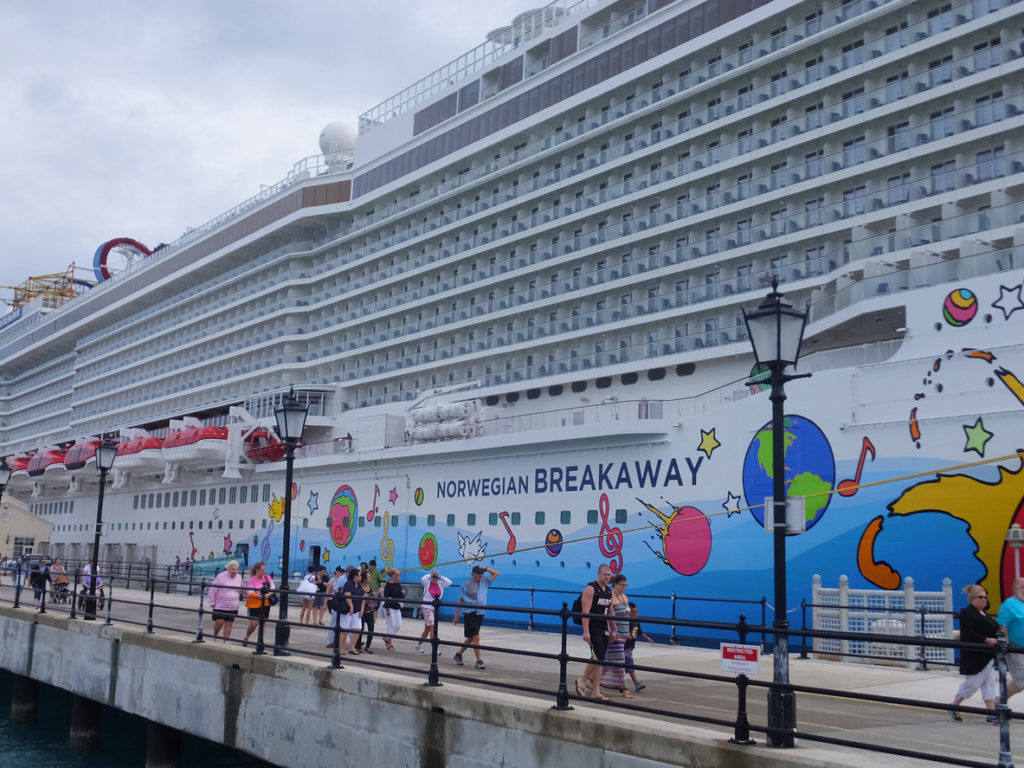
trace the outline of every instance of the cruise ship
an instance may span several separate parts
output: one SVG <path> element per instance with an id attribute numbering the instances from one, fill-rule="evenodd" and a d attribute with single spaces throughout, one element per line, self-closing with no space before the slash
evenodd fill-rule
<path id="1" fill-rule="evenodd" d="M 53 525 L 49 554 L 78 560 L 91 556 L 97 501 L 96 443 L 109 436 L 121 445 L 103 497 L 102 560 L 281 562 L 284 497 L 292 497 L 291 564 L 347 565 L 372 559 L 416 576 L 434 566 L 458 581 L 478 562 L 500 571 L 501 600 L 555 605 L 591 578 L 600 562 L 625 575 L 644 612 L 733 619 L 742 607 L 710 607 L 687 598 L 759 599 L 771 593 L 772 549 L 762 510 L 770 493 L 770 401 L 758 374 L 743 318 L 777 285 L 786 302 L 809 312 L 797 379 L 786 386 L 786 479 L 789 495 L 803 500 L 803 532 L 788 539 L 788 604 L 811 598 L 812 582 L 866 589 L 939 591 L 981 582 L 997 605 L 1020 566 L 1013 525 L 1024 521 L 1024 271 L 1017 241 L 1024 238 L 1024 4 L 1005 0 L 557 0 L 481 35 L 482 44 L 359 116 L 357 128 L 334 122 L 320 133 L 321 154 L 298 162 L 285 179 L 165 246 L 151 249 L 128 232 L 114 233 L 95 253 L 96 284 L 62 303 L 37 295 L 0 320 L 0 453 L 15 470 L 7 489 Z M 273 432 L 274 411 L 291 390 L 310 411 L 288 489 L 283 448 Z"/>

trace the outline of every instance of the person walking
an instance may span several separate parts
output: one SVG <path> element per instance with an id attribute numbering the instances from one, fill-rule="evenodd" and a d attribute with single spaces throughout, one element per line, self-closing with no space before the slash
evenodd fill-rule
<path id="1" fill-rule="evenodd" d="M 612 593 L 610 616 L 608 627 L 608 642 L 601 679 L 601 686 L 619 691 L 624 698 L 634 697 L 626 685 L 625 656 L 625 643 L 628 635 L 629 613 L 629 602 L 625 592 L 627 585 L 627 577 L 622 573 L 614 575 L 611 581 Z"/>
<path id="2" fill-rule="evenodd" d="M 1024 577 L 1016 577 L 1013 583 L 1013 592 L 1012 596 L 1003 601 L 998 612 L 996 619 L 1001 628 L 1006 632 L 1008 640 L 1012 645 L 1019 646 L 1024 645 Z M 1016 653 L 1008 653 L 1006 659 L 1007 671 L 1011 674 L 1012 682 L 1006 686 L 1006 696 L 1007 700 L 1024 689 L 1024 654 Z"/>
<path id="3" fill-rule="evenodd" d="M 379 603 L 377 594 L 371 588 L 369 571 L 363 573 L 361 585 L 363 593 L 362 628 L 366 636 L 366 641 L 364 647 L 362 632 L 355 645 L 357 651 L 374 654 L 370 647 L 374 638 L 376 614 Z"/>
<path id="4" fill-rule="evenodd" d="M 611 568 L 605 563 L 598 567 L 597 578 L 584 588 L 581 598 L 583 640 L 590 645 L 592 660 L 585 668 L 582 676 L 575 683 L 577 694 L 584 698 L 610 701 L 600 693 L 601 674 L 608 644 L 608 625 L 606 617 L 611 606 L 612 592 L 608 585 L 612 576 Z M 591 619 L 587 614 L 600 614 Z"/>
<path id="5" fill-rule="evenodd" d="M 635 671 L 633 654 L 637 638 L 644 638 L 652 645 L 656 642 L 644 632 L 638 620 L 638 607 L 633 601 L 628 603 L 630 611 L 629 632 L 624 647 L 626 671 L 634 684 L 635 691 L 639 692 L 645 689 L 647 685 L 638 679 Z"/>
<path id="6" fill-rule="evenodd" d="M 353 655 L 358 655 L 359 651 L 354 647 L 361 633 L 363 601 L 363 593 L 361 584 L 362 573 L 359 567 L 351 567 L 347 572 L 348 579 L 343 587 L 339 598 L 344 601 L 348 612 L 341 617 L 341 630 L 345 632 L 340 641 L 341 653 L 347 652 Z"/>
<path id="7" fill-rule="evenodd" d="M 996 678 L 994 654 L 990 651 L 961 649 L 959 668 L 960 674 L 967 675 L 957 691 L 952 703 L 955 708 L 980 689 L 986 707 L 992 711 L 986 720 L 993 725 L 998 723 L 995 713 Z M 999 626 L 995 619 L 987 613 L 988 600 L 985 588 L 977 584 L 966 586 L 964 590 L 969 602 L 959 613 L 960 641 L 987 644 L 991 647 L 996 645 Z M 953 721 L 962 721 L 961 715 L 956 710 L 948 710 Z"/>
<path id="8" fill-rule="evenodd" d="M 261 618 L 265 620 L 269 618 L 270 606 L 269 598 L 274 589 L 274 583 L 267 573 L 264 561 L 256 561 L 250 571 L 250 577 L 246 585 L 249 590 L 245 603 L 250 621 L 243 640 L 243 647 L 247 645 L 249 637 L 257 628 Z"/>
<path id="9" fill-rule="evenodd" d="M 231 560 L 225 565 L 225 570 L 217 574 L 208 591 L 214 625 L 214 640 L 220 635 L 226 643 L 230 638 L 234 621 L 237 617 L 240 604 L 243 585 L 243 578 L 239 571 L 239 563 L 235 560 Z"/>
<path id="10" fill-rule="evenodd" d="M 327 610 L 327 592 L 330 581 L 330 576 L 325 565 L 319 565 L 315 581 L 316 589 L 313 608 L 318 625 L 325 625 L 324 616 Z"/>
<path id="11" fill-rule="evenodd" d="M 452 585 L 452 581 L 448 578 L 440 575 L 436 568 L 421 578 L 423 586 L 420 610 L 424 623 L 423 629 L 415 650 L 420 653 L 424 653 L 423 642 L 429 639 L 436 620 L 433 604 L 434 598 L 443 599 L 443 590 Z"/>
<path id="12" fill-rule="evenodd" d="M 30 584 L 33 589 L 34 606 L 39 608 L 48 582 L 50 578 L 49 569 L 45 556 L 40 556 L 36 564 L 32 569 L 30 575 Z"/>
<path id="13" fill-rule="evenodd" d="M 384 638 L 386 650 L 395 650 L 393 639 L 398 633 L 402 625 L 401 601 L 406 595 L 406 590 L 399 580 L 401 573 L 399 569 L 391 569 L 388 581 L 383 585 L 384 610 L 386 629 Z"/>
<path id="14" fill-rule="evenodd" d="M 475 667 L 481 670 L 485 669 L 479 646 L 479 637 L 484 617 L 484 610 L 487 604 L 487 592 L 490 585 L 500 574 L 497 570 L 478 565 L 473 567 L 471 578 L 462 584 L 453 623 L 458 626 L 461 611 L 465 612 L 464 623 L 464 633 L 465 641 L 453 658 L 458 666 L 463 666 L 463 654 L 468 647 L 472 646 L 476 659 Z"/>
<path id="15" fill-rule="evenodd" d="M 376 559 L 371 559 L 368 564 L 367 573 L 370 588 L 374 595 L 380 595 L 380 588 L 387 578 L 383 572 L 378 569 Z"/>

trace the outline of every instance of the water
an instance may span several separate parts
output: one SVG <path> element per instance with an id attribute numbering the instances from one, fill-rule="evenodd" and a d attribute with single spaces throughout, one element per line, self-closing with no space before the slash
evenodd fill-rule
<path id="1" fill-rule="evenodd" d="M 10 722 L 10 709 L 13 675 L 0 669 L 0 768 L 142 768 L 145 764 L 147 721 L 142 718 L 107 707 L 102 709 L 100 743 L 96 751 L 85 752 L 68 747 L 68 733 L 70 721 L 71 695 L 67 692 L 43 685 L 39 685 L 39 706 L 37 723 L 30 725 Z M 205 765 L 220 765 L 235 768 L 274 768 L 271 765 L 218 744 L 182 733 L 180 763 L 183 768 Z"/>

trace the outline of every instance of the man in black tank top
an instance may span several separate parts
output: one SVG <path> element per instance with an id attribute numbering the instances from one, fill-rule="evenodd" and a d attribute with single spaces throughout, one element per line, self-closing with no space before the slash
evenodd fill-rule
<path id="1" fill-rule="evenodd" d="M 605 617 L 611 605 L 612 591 L 608 585 L 611 579 L 612 573 L 609 565 L 603 564 L 598 568 L 597 579 L 586 586 L 581 596 L 581 606 L 583 614 L 601 614 L 601 618 L 582 616 L 583 638 L 591 647 L 593 662 L 587 665 L 581 678 L 576 681 L 576 688 L 579 695 L 587 698 L 608 699 L 600 694 L 600 681 L 602 670 L 602 664 L 608 644 L 607 628 L 608 624 Z"/>

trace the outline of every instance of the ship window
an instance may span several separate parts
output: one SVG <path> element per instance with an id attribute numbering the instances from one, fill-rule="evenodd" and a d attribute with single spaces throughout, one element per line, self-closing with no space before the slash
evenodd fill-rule
<path id="1" fill-rule="evenodd" d="M 251 519 L 250 522 L 250 528 L 253 529 L 256 527 L 255 524 L 256 523 L 255 519 Z"/>
<path id="2" fill-rule="evenodd" d="M 203 521 L 199 520 L 201 521 L 198 521 L 198 526 L 199 530 L 202 530 L 203 528 Z"/>
<path id="3" fill-rule="evenodd" d="M 307 518 L 303 518 L 302 524 L 302 528 L 308 528 L 309 526 L 309 519 Z"/>
<path id="4" fill-rule="evenodd" d="M 178 505 L 179 507 L 179 491 L 174 491 L 173 494 L 173 506 L 177 507 Z"/>
<path id="5" fill-rule="evenodd" d="M 163 524 L 163 530 L 167 530 L 168 523 L 166 522 L 168 521 L 164 521 Z"/>
<path id="6" fill-rule="evenodd" d="M 617 509 L 615 513 L 615 522 L 619 524 L 623 524 L 627 522 L 628 513 L 626 509 Z"/>
<path id="7" fill-rule="evenodd" d="M 224 521 L 222 520 L 218 520 L 217 522 L 217 526 L 218 530 L 222 530 Z M 211 522 L 211 529 L 212 527 L 212 520 Z"/>
<path id="8" fill-rule="evenodd" d="M 382 519 L 380 515 L 376 515 L 374 519 L 374 526 L 377 527 L 381 527 L 382 523 Z"/>
<path id="9" fill-rule="evenodd" d="M 136 523 L 132 523 L 132 529 L 133 531 L 136 530 Z"/>
<path id="10" fill-rule="evenodd" d="M 139 496 L 134 494 L 133 499 L 133 509 L 136 510 L 139 508 Z"/>
<path id="11" fill-rule="evenodd" d="M 476 525 L 476 513 L 467 513 L 467 526 L 472 527 Z"/>
<path id="12" fill-rule="evenodd" d="M 146 527 L 147 530 L 151 530 L 152 523 L 151 522 L 147 522 Z"/>
<path id="13" fill-rule="evenodd" d="M 505 395 L 506 402 L 511 403 L 517 402 L 520 396 L 518 392 L 510 392 Z"/>
<path id="14" fill-rule="evenodd" d="M 598 510 L 591 509 L 587 511 L 587 524 L 596 524 L 598 520 Z"/>
<path id="15" fill-rule="evenodd" d="M 261 527 L 265 529 L 267 526 L 268 521 L 266 517 L 261 520 Z"/>
<path id="16" fill-rule="evenodd" d="M 155 503 L 156 501 L 155 507 L 158 509 L 162 507 L 162 503 L 163 499 L 162 494 L 158 493 L 155 496 Z"/>
<path id="17" fill-rule="evenodd" d="M 206 489 L 201 489 L 199 493 L 199 502 L 198 502 L 200 506 L 204 506 L 206 503 L 206 496 L 207 494 Z"/>
<path id="18" fill-rule="evenodd" d="M 549 386 L 548 391 L 549 396 L 557 396 L 562 394 L 563 390 L 563 386 L 559 384 Z"/>
<path id="19" fill-rule="evenodd" d="M 517 512 L 512 512 L 510 516 L 511 522 L 512 525 L 516 526 L 520 525 L 521 521 L 521 513 Z"/>
<path id="20" fill-rule="evenodd" d="M 541 393 L 540 389 L 536 388 L 532 388 L 527 390 L 526 395 L 529 400 L 537 399 L 540 397 Z"/>
<path id="21" fill-rule="evenodd" d="M 491 512 L 493 513 L 489 513 L 488 520 L 488 524 L 491 526 L 496 526 L 498 522 L 498 517 L 497 513 Z"/>
<path id="22" fill-rule="evenodd" d="M 391 527 L 398 527 L 399 525 L 399 517 L 396 515 L 392 515 L 390 519 L 390 523 Z"/>
<path id="23" fill-rule="evenodd" d="M 575 393 L 579 393 L 585 391 L 587 387 L 587 383 L 580 381 L 572 382 L 571 389 Z"/>
<path id="24" fill-rule="evenodd" d="M 676 375 L 681 377 L 686 376 L 692 375 L 695 371 L 695 363 L 687 363 L 676 366 Z"/>
<path id="25" fill-rule="evenodd" d="M 195 507 L 197 500 L 197 490 L 190 490 L 190 504 Z"/>
<path id="26" fill-rule="evenodd" d="M 219 504 L 225 504 L 226 496 L 226 488 L 222 486 L 219 490 Z M 211 502 L 212 504 L 212 497 Z"/>
<path id="27" fill-rule="evenodd" d="M 164 507 L 170 508 L 171 504 L 171 492 L 169 491 L 164 493 Z"/>
<path id="28" fill-rule="evenodd" d="M 561 524 L 565 525 L 569 525 L 571 522 L 571 510 L 562 510 L 560 514 L 560 520 Z"/>
<path id="29" fill-rule="evenodd" d="M 656 368 L 648 371 L 648 376 L 649 380 L 654 381 L 664 379 L 666 372 L 664 368 Z"/>
<path id="30" fill-rule="evenodd" d="M 494 406 L 498 404 L 500 397 L 497 395 L 488 395 L 485 401 L 488 406 Z"/>
<path id="31" fill-rule="evenodd" d="M 629 372 L 621 375 L 621 381 L 624 385 L 628 385 L 635 384 L 638 379 L 638 374 L 635 372 Z"/>
<path id="32" fill-rule="evenodd" d="M 417 524 L 417 520 L 416 515 L 409 515 L 408 519 L 408 523 L 409 527 L 415 527 Z"/>
<path id="33" fill-rule="evenodd" d="M 435 527 L 436 523 L 436 516 L 433 514 L 429 514 L 427 520 L 427 527 L 431 528 Z"/>
<path id="34" fill-rule="evenodd" d="M 245 504 L 247 502 L 247 498 L 248 486 L 243 485 L 239 489 L 239 503 Z"/>
<path id="35" fill-rule="evenodd" d="M 229 520 L 228 522 L 228 526 L 229 530 L 233 529 L 233 520 Z"/>
<path id="36" fill-rule="evenodd" d="M 545 511 L 535 511 L 535 524 L 539 525 L 543 525 L 545 521 Z"/>
<path id="37" fill-rule="evenodd" d="M 237 501 L 237 488 L 233 486 L 229 491 L 229 497 L 228 504 L 235 504 Z"/>
<path id="38" fill-rule="evenodd" d="M 250 497 L 253 503 L 257 502 L 258 494 L 258 485 L 251 485 Z"/>
<path id="39" fill-rule="evenodd" d="M 147 507 L 147 497 L 144 493 L 140 498 L 140 508 L 142 509 L 146 509 Z"/>
<path id="40" fill-rule="evenodd" d="M 176 521 L 171 521 L 171 530 L 176 530 Z"/>
<path id="41" fill-rule="evenodd" d="M 610 387 L 612 382 L 611 377 L 599 377 L 595 382 L 596 388 L 600 389 L 604 389 Z"/>

